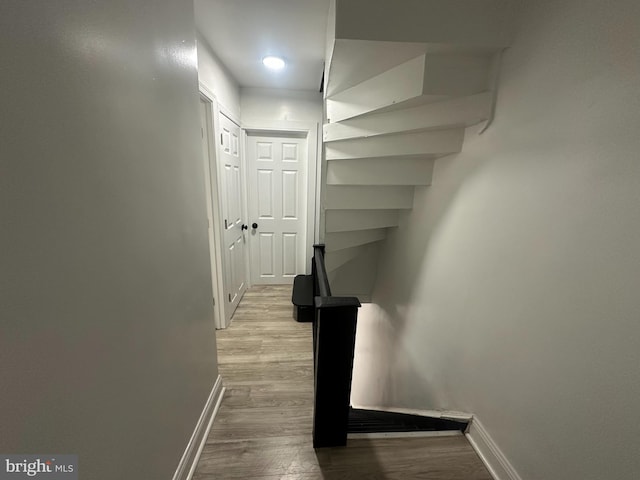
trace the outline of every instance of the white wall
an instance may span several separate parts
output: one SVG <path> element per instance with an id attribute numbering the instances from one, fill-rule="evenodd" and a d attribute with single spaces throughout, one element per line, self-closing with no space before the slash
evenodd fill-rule
<path id="1" fill-rule="evenodd" d="M 361 311 L 353 399 L 356 404 L 467 411 L 477 416 L 523 479 L 633 480 L 640 473 L 638 400 L 640 396 L 640 158 L 640 94 L 640 4 L 635 0 L 608 2 L 575 0 L 524 2 L 516 39 L 504 58 L 496 121 L 482 137 L 469 128 L 462 155 L 437 160 L 432 187 L 416 190 L 415 207 L 387 242 L 372 305 Z"/>
<path id="2" fill-rule="evenodd" d="M 322 96 L 319 92 L 300 90 L 269 89 L 251 88 L 242 88 L 240 99 L 242 123 L 252 123 L 267 120 L 306 122 L 322 123 Z"/>
<path id="3" fill-rule="evenodd" d="M 81 479 L 141 478 L 166 479 L 172 476 L 217 377 L 217 369 L 202 162 L 200 148 L 194 21 L 191 3 L 162 0 L 141 0 L 134 3 L 23 0 L 3 3 L 0 18 L 0 102 L 2 109 L 0 144 L 0 453 L 78 453 Z"/>
<path id="4" fill-rule="evenodd" d="M 237 82 L 223 63 L 219 60 L 206 40 L 198 31 L 197 33 L 198 78 L 200 82 L 215 95 L 217 101 L 220 106 L 234 117 L 234 120 L 239 121 L 240 115 L 240 88 Z"/>

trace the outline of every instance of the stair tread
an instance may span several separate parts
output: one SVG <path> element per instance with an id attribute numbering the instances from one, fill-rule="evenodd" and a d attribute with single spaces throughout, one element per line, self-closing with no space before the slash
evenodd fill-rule
<path id="1" fill-rule="evenodd" d="M 428 417 L 408 414 L 361 409 L 350 408 L 348 430 L 349 433 L 366 433 L 399 432 L 440 431 L 450 431 L 455 430 L 464 432 L 469 423 L 433 417 Z"/>

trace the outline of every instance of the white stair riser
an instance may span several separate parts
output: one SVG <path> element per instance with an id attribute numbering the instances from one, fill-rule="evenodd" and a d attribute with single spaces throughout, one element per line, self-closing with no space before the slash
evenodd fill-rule
<path id="1" fill-rule="evenodd" d="M 327 162 L 327 185 L 431 185 L 433 166 L 433 160 L 421 158 L 411 158 L 393 159 L 384 158 L 378 159 L 336 160 Z"/>
<path id="2" fill-rule="evenodd" d="M 326 209 L 411 209 L 413 206 L 413 197 L 414 189 L 409 186 L 342 186 L 326 185 L 326 195 L 324 204 Z"/>

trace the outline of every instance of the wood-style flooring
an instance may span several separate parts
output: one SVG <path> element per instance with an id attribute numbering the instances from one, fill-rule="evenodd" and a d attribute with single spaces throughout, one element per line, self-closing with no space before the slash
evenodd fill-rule
<path id="1" fill-rule="evenodd" d="M 311 441 L 313 388 L 311 324 L 295 322 L 291 302 L 291 286 L 256 286 L 247 291 L 236 312 L 230 327 L 217 333 L 219 369 L 227 389 L 194 475 L 193 480 L 232 479 L 286 480 L 301 479 L 398 479 L 462 480 L 491 480 L 491 476 L 463 436 L 404 438 L 350 439 L 347 447 L 313 450 Z"/>

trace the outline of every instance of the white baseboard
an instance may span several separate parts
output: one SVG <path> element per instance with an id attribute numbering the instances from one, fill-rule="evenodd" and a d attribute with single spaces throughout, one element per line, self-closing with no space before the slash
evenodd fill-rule
<path id="1" fill-rule="evenodd" d="M 484 427 L 477 417 L 474 417 L 466 433 L 467 438 L 495 480 L 522 480 L 521 478 Z"/>
<path id="2" fill-rule="evenodd" d="M 222 385 L 222 378 L 218 376 L 192 435 L 175 472 L 172 480 L 191 480 L 195 470 L 209 433 L 223 397 L 225 389 Z"/>

